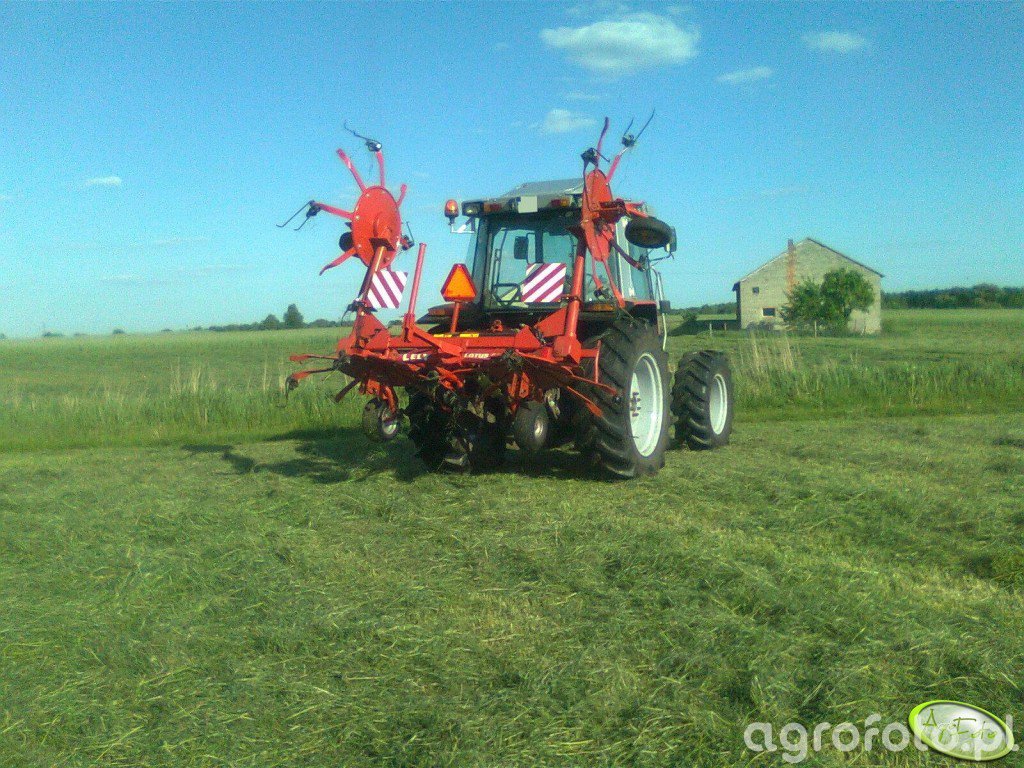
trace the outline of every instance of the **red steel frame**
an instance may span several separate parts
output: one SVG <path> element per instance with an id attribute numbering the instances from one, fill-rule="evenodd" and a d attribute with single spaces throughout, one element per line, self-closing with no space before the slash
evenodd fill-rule
<path id="1" fill-rule="evenodd" d="M 415 313 L 427 245 L 420 243 L 407 307 L 399 335 L 394 335 L 375 317 L 366 297 L 377 272 L 388 267 L 408 241 L 402 239 L 399 207 L 407 189 L 403 184 L 397 200 L 384 188 L 384 159 L 380 148 L 375 151 L 380 177 L 379 185 L 367 187 L 346 154 L 340 149 L 336 152 L 352 174 L 361 192 L 352 213 L 315 201 L 315 208 L 351 220 L 353 245 L 320 272 L 336 266 L 356 254 L 368 267 L 358 296 L 354 302 L 355 318 L 351 334 L 339 341 L 334 355 L 298 354 L 288 358 L 297 363 L 315 359 L 332 361 L 330 367 L 298 371 L 288 378 L 290 387 L 313 373 L 341 371 L 353 380 L 336 395 L 337 402 L 355 387 L 398 412 L 397 387 L 443 388 L 460 394 L 471 374 L 484 374 L 491 385 L 477 397 L 504 395 L 513 411 L 525 399 L 542 400 L 546 391 L 556 388 L 566 391 L 597 416 L 602 411 L 585 392 L 586 388 L 600 388 L 614 394 L 617 390 L 597 380 L 599 348 L 584 348 L 577 337 L 587 253 L 602 264 L 616 305 L 621 309 L 626 305 L 607 262 L 612 249 L 629 259 L 615 243 L 615 224 L 624 216 L 646 217 L 639 204 L 613 198 L 610 184 L 626 146 L 612 159 L 607 174 L 599 169 L 601 146 L 609 126 L 606 118 L 595 153 L 585 155 L 583 196 L 580 223 L 572 229 L 578 240 L 570 291 L 564 296 L 565 304 L 533 325 L 506 331 L 497 320 L 487 332 L 458 333 L 459 302 L 453 308 L 450 334 L 429 334 L 416 325 Z"/>

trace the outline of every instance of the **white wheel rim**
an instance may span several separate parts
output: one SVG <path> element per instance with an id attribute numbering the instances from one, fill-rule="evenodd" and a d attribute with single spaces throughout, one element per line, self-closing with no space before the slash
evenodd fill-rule
<path id="1" fill-rule="evenodd" d="M 539 417 L 535 419 L 533 430 L 534 437 L 539 443 L 543 437 L 545 429 L 545 424 L 542 418 Z"/>
<path id="2" fill-rule="evenodd" d="M 389 437 L 393 436 L 397 431 L 400 424 L 399 419 L 397 414 L 382 406 L 378 416 L 380 424 L 381 432 L 384 436 Z"/>
<path id="3" fill-rule="evenodd" d="M 662 379 L 657 362 L 651 354 L 643 353 L 638 360 L 632 374 L 629 402 L 631 431 L 636 449 L 641 456 L 647 457 L 654 453 L 661 439 L 665 414 L 663 384 Z"/>
<path id="4" fill-rule="evenodd" d="M 722 434 L 726 424 L 729 409 L 727 385 L 724 377 L 720 373 L 715 375 L 712 381 L 709 394 L 709 413 L 712 432 L 717 435 Z"/>

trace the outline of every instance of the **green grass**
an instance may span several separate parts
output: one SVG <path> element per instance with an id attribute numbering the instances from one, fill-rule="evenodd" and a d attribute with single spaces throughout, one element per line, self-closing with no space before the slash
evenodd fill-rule
<path id="1" fill-rule="evenodd" d="M 1 766 L 584 766 L 736 766 L 781 764 L 780 755 L 757 757 L 743 747 L 742 731 L 749 722 L 862 722 L 871 712 L 901 722 L 916 703 L 935 698 L 959 698 L 1020 719 L 1024 670 L 1024 419 L 1019 400 L 1022 312 L 889 313 L 887 334 L 879 339 L 789 339 L 743 335 L 672 339 L 674 357 L 689 347 L 716 345 L 734 354 L 743 409 L 732 446 L 715 453 L 672 452 L 658 477 L 630 483 L 597 483 L 581 474 L 571 453 L 531 460 L 514 455 L 509 470 L 477 478 L 423 475 L 406 441 L 367 445 L 356 427 L 357 406 L 325 406 L 329 385 L 305 387 L 307 400 L 272 408 L 284 352 L 330 348 L 333 333 L 181 335 L 0 343 L 5 372 L 0 463 L 0 754 Z M 827 748 L 808 765 L 936 766 L 949 763 L 917 751 L 840 753 Z"/>
<path id="2" fill-rule="evenodd" d="M 359 410 L 356 402 L 336 406 L 329 397 L 343 386 L 337 375 L 309 380 L 286 400 L 282 388 L 286 376 L 298 367 L 288 362 L 288 355 L 300 352 L 326 353 L 334 349 L 339 329 L 297 331 L 220 333 L 188 333 L 72 339 L 48 339 L 0 342 L 0 359 L 7 374 L 0 386 L 0 443 L 10 449 L 175 443 L 195 437 L 212 438 L 267 437 L 290 430 L 335 428 L 348 423 Z"/>
<path id="3" fill-rule="evenodd" d="M 762 332 L 704 332 L 696 336 L 670 336 L 670 351 L 676 353 L 711 345 L 729 351 L 736 374 L 740 417 L 754 421 L 782 419 L 969 413 L 1019 411 L 1024 398 L 1024 312 L 1013 310 L 968 310 L 961 313 L 938 310 L 886 312 L 884 335 L 872 337 L 809 338 Z"/>
<path id="4" fill-rule="evenodd" d="M 338 376 L 306 380 L 284 408 L 281 386 L 286 375 L 296 368 L 286 360 L 291 352 L 330 352 L 338 336 L 337 328 L 324 330 L 263 333 L 192 333 L 0 342 L 0 362 L 6 374 L 0 382 L 0 444 L 9 450 L 122 445 L 172 444 L 197 437 L 232 440 L 270 437 L 291 431 L 328 430 L 352 423 L 360 407 L 355 398 L 338 407 L 328 398 L 343 385 Z M 921 311 L 888 312 L 885 335 L 877 338 L 791 338 L 768 333 L 724 332 L 669 338 L 673 360 L 687 350 L 712 345 L 730 352 L 734 364 L 740 421 L 936 413 L 989 413 L 1015 409 L 1024 401 L 1024 312 L 1009 310 Z"/>

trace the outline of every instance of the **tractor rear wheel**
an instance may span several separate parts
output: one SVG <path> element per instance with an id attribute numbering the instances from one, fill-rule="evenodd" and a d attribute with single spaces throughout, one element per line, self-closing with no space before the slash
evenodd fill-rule
<path id="1" fill-rule="evenodd" d="M 654 474 L 662 467 L 669 436 L 669 376 L 667 358 L 656 330 L 649 325 L 629 320 L 619 320 L 592 341 L 600 340 L 600 352 L 598 357 L 599 381 L 618 389 L 617 395 L 595 390 L 594 402 L 603 410 L 600 418 L 581 408 L 580 428 L 577 437 L 577 448 L 606 475 L 618 479 Z"/>
<path id="2" fill-rule="evenodd" d="M 731 434 L 733 418 L 733 390 L 728 358 L 724 353 L 712 350 L 704 350 L 686 355 L 678 364 L 672 394 L 672 411 L 677 420 L 676 429 L 677 439 L 693 450 L 707 450 L 727 445 Z"/>

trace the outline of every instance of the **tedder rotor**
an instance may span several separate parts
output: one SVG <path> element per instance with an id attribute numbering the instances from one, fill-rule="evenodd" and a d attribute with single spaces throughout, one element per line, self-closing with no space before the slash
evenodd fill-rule
<path id="1" fill-rule="evenodd" d="M 462 202 L 463 228 L 474 238 L 472 264 L 454 264 L 441 291 L 446 303 L 433 307 L 417 322 L 415 310 L 427 247 L 419 243 L 406 310 L 395 335 L 376 317 L 379 310 L 399 308 L 409 273 L 391 269 L 397 257 L 414 244 L 403 232 L 400 210 L 406 187 L 395 198 L 385 185 L 385 164 L 380 142 L 360 136 L 376 160 L 380 183 L 368 187 L 346 153 L 337 151 L 361 191 L 351 212 L 314 200 L 304 206 L 305 221 L 322 211 L 347 220 L 348 228 L 340 238 L 341 253 L 321 273 L 357 256 L 365 269 L 358 295 L 348 309 L 355 315 L 352 330 L 330 355 L 299 354 L 291 361 L 325 360 L 328 366 L 298 371 L 288 378 L 289 388 L 311 374 L 339 371 L 351 379 L 334 398 L 339 401 L 355 387 L 369 398 L 363 412 L 363 428 L 372 439 L 387 440 L 396 437 L 405 418 L 419 457 L 430 470 L 483 470 L 498 467 L 510 442 L 529 453 L 572 442 L 589 463 L 614 479 L 654 473 L 663 465 L 673 419 L 678 439 L 695 450 L 727 444 L 733 416 L 732 381 L 725 355 L 708 349 L 684 356 L 671 383 L 665 346 L 667 329 L 661 276 L 653 267 L 652 251 L 674 252 L 676 233 L 643 203 L 615 197 L 610 186 L 623 156 L 638 140 L 627 128 L 620 151 L 601 169 L 602 145 L 609 126 L 606 118 L 597 146 L 583 153 L 583 178 L 520 185 L 502 196 Z M 450 199 L 444 209 L 453 230 L 461 208 Z"/>

